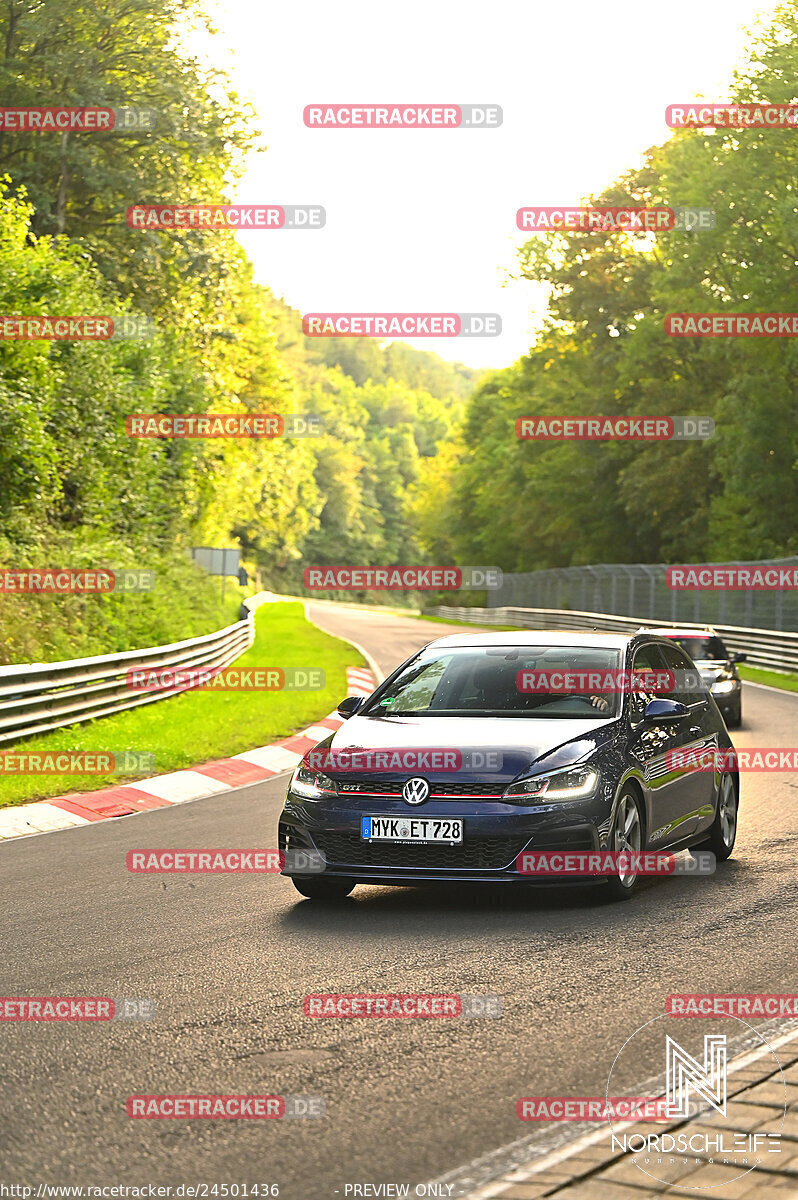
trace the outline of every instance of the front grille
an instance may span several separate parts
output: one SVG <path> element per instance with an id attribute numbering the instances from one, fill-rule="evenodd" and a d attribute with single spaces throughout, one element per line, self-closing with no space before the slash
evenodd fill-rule
<path id="1" fill-rule="evenodd" d="M 454 796 L 459 797 L 473 796 L 477 798 L 492 799 L 501 799 L 505 787 L 487 783 L 457 783 L 448 781 L 444 783 L 434 783 L 430 785 L 431 789 L 429 799 Z M 398 784 L 394 781 L 384 782 L 373 780 L 366 782 L 359 782 L 353 787 L 348 786 L 342 791 L 341 786 L 345 781 L 336 779 L 339 795 L 365 795 L 389 798 L 401 798 L 403 783 Z"/>
<path id="2" fill-rule="evenodd" d="M 316 843 L 329 864 L 356 865 L 362 867 L 423 868 L 433 869 L 474 870 L 498 869 L 510 865 L 526 845 L 528 839 L 508 838 L 484 838 L 472 839 L 460 845 L 397 843 L 368 843 L 355 834 L 324 833 L 314 835 Z"/>
<path id="3" fill-rule="evenodd" d="M 430 799 L 440 795 L 471 796 L 483 798 L 501 799 L 505 788 L 495 784 L 485 783 L 452 783 L 448 782 L 431 785 Z"/>

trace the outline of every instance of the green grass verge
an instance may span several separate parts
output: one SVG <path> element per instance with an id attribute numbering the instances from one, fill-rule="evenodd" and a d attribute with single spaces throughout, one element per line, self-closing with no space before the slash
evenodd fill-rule
<path id="1" fill-rule="evenodd" d="M 226 757 L 282 739 L 324 717 L 346 694 L 346 666 L 365 666 L 362 656 L 348 643 L 323 632 L 306 620 L 301 603 L 278 602 L 265 604 L 256 611 L 256 639 L 254 645 L 234 663 L 237 668 L 273 667 L 322 668 L 327 676 L 325 689 L 309 691 L 190 692 L 86 725 L 78 725 L 0 749 L 8 751 L 144 751 L 154 753 L 158 774 Z M 133 781 L 142 776 L 54 775 L 3 775 L 0 785 L 0 807 Z"/>
<path id="2" fill-rule="evenodd" d="M 798 692 L 798 675 L 768 670 L 740 665 L 739 672 L 743 680 L 762 684 L 783 690 L 794 692 Z"/>
<path id="3" fill-rule="evenodd" d="M 419 619 L 436 623 L 442 623 L 448 625 L 463 626 L 484 632 L 524 631 L 519 627 L 502 625 L 485 625 L 469 622 L 457 620 L 452 620 L 425 614 L 421 614 Z"/>

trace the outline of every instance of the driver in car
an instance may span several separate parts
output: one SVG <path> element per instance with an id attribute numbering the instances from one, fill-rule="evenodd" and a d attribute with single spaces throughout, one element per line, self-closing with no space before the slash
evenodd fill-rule
<path id="1" fill-rule="evenodd" d="M 580 697 L 588 700 L 591 705 L 599 711 L 607 711 L 610 707 L 607 699 L 600 695 L 585 696 L 581 693 L 519 692 L 516 681 L 518 670 L 516 662 L 508 665 L 493 662 L 480 665 L 474 673 L 474 682 L 481 702 L 488 710 L 511 710 L 536 708 L 553 700 Z"/>

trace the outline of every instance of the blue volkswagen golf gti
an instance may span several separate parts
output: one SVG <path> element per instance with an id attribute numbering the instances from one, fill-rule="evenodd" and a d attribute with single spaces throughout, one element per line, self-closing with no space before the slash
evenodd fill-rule
<path id="1" fill-rule="evenodd" d="M 432 882 L 529 883 L 531 876 L 518 870 L 517 858 L 523 851 L 656 850 L 709 849 L 722 861 L 733 852 L 740 782 L 728 752 L 734 749 L 714 699 L 686 654 L 671 640 L 647 633 L 528 632 L 454 635 L 434 641 L 397 668 L 368 698 L 348 697 L 338 708 L 346 723 L 305 757 L 292 775 L 279 825 L 279 846 L 286 854 L 285 872 L 303 896 L 321 900 L 343 899 L 357 883 L 415 885 Z M 632 870 L 604 877 L 616 898 L 629 898 L 640 878 Z M 604 680 L 619 680 L 619 687 L 605 687 Z"/>

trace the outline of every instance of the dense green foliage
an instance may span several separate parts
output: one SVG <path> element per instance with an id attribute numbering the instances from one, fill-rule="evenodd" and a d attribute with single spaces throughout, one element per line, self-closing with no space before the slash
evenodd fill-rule
<path id="1" fill-rule="evenodd" d="M 520 253 L 522 276 L 546 284 L 551 292 L 548 319 L 528 357 L 487 379 L 469 404 L 463 436 L 419 510 L 422 534 L 438 555 L 459 561 L 496 562 L 509 572 L 600 562 L 730 560 L 798 553 L 798 348 L 794 339 L 675 339 L 664 334 L 664 314 L 684 312 L 796 312 L 798 145 L 792 128 L 765 130 L 682 130 L 647 154 L 643 165 L 588 202 L 607 205 L 692 205 L 716 210 L 715 230 L 665 233 L 645 240 L 612 233 L 535 234 Z M 519 442 L 513 428 L 519 415 L 709 415 L 716 421 L 716 437 L 706 442 L 672 443 Z M 794 103 L 798 94 L 798 7 L 790 0 L 752 45 L 749 65 L 735 77 L 729 98 L 748 102 Z"/>
<path id="2" fill-rule="evenodd" d="M 145 314 L 156 329 L 150 340 L 123 343 L 0 340 L 0 565 L 129 565 L 157 567 L 162 600 L 0 597 L 0 662 L 92 652 L 161 639 L 169 592 L 181 589 L 174 608 L 176 635 L 187 633 L 183 604 L 205 628 L 219 588 L 186 565 L 190 546 L 240 544 L 249 569 L 258 568 L 263 585 L 296 591 L 306 563 L 421 561 L 407 518 L 408 492 L 440 442 L 450 438 L 476 373 L 401 345 L 384 348 L 367 340 L 306 340 L 298 314 L 253 281 L 251 267 L 232 233 L 216 231 L 137 231 L 127 227 L 126 206 L 144 202 L 224 202 L 246 152 L 256 144 L 250 114 L 218 73 L 211 73 L 180 52 L 181 34 L 203 19 L 194 0 L 111 0 L 103 6 L 66 5 L 60 0 L 7 0 L 0 9 L 0 94 L 4 105 L 141 105 L 159 112 L 153 132 L 0 133 L 0 314 Z M 326 424 L 321 438 L 258 440 L 138 440 L 127 436 L 124 417 L 135 412 L 317 412 Z"/>
<path id="3" fill-rule="evenodd" d="M 237 544 L 265 587 L 296 593 L 307 564 L 494 563 L 509 571 L 603 561 L 670 561 L 774 556 L 796 552 L 796 343 L 788 339 L 671 339 L 663 331 L 664 314 L 682 311 L 793 311 L 795 304 L 796 143 L 793 130 L 681 131 L 647 153 L 644 164 L 593 198 L 595 203 L 711 207 L 718 217 L 714 231 L 669 232 L 646 239 L 597 232 L 536 235 L 520 251 L 520 274 L 549 288 L 550 310 L 533 349 L 513 367 L 485 376 L 398 343 L 384 347 L 368 339 L 307 339 L 298 314 L 253 279 L 251 267 L 232 232 L 130 230 L 124 217 L 129 203 L 224 202 L 248 154 L 263 150 L 250 113 L 223 76 L 185 54 L 186 32 L 203 22 L 200 0 L 110 0 L 101 7 L 54 0 L 0 0 L 0 94 L 4 105 L 139 105 L 159 112 L 156 128 L 135 133 L 0 133 L 0 314 L 146 314 L 155 329 L 149 341 L 97 343 L 0 340 L 0 565 L 141 565 L 159 570 L 160 598 L 0 600 L 0 662 L 84 653 L 163 639 L 171 608 L 177 637 L 208 626 L 219 588 L 189 565 L 190 546 Z M 718 424 L 714 440 L 681 444 L 518 442 L 513 426 L 520 415 L 707 414 Z M 323 437 L 267 440 L 131 440 L 124 416 L 137 412 L 317 413 L 324 421 Z M 789 0 L 752 44 L 749 65 L 735 77 L 730 95 L 741 100 L 792 103 L 798 74 L 798 0 Z"/>

